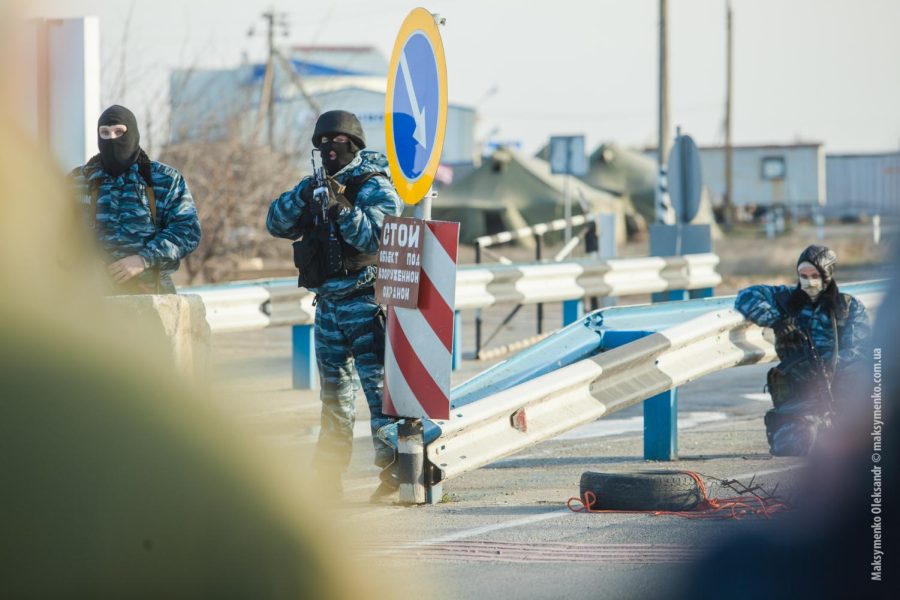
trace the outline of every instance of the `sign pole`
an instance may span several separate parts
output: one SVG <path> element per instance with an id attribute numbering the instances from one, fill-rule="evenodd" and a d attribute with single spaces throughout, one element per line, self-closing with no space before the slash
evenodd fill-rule
<path id="1" fill-rule="evenodd" d="M 425 452 L 422 419 L 405 419 L 398 424 L 398 463 L 400 484 L 399 493 L 399 500 L 401 504 L 423 504 L 427 501 L 424 473 L 425 475 Z"/>
<path id="2" fill-rule="evenodd" d="M 430 188 L 422 200 L 415 205 L 413 214 L 413 218 L 425 220 L 431 220 L 432 199 L 436 195 L 432 188 Z"/>
<path id="3" fill-rule="evenodd" d="M 376 298 L 384 298 L 388 306 L 383 413 L 403 419 L 397 425 L 398 474 L 400 481 L 400 502 L 406 505 L 440 501 L 441 486 L 428 483 L 423 418 L 448 420 L 450 379 L 452 363 L 456 270 L 459 224 L 430 221 L 434 192 L 432 182 L 439 166 L 446 129 L 447 103 L 446 64 L 439 29 L 445 19 L 422 8 L 416 8 L 407 15 L 396 38 L 390 64 L 385 106 L 386 153 L 391 174 L 399 196 L 405 203 L 414 205 L 413 219 L 387 218 L 384 229 L 391 227 L 390 244 L 383 238 L 379 253 L 379 274 L 376 283 Z M 379 297 L 379 290 L 390 292 Z"/>

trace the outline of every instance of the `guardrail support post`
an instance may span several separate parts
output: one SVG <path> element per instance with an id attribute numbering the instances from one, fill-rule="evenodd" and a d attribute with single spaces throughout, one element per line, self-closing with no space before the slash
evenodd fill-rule
<path id="1" fill-rule="evenodd" d="M 292 383 L 293 389 L 308 390 L 314 390 L 319 388 L 319 377 L 315 352 L 314 337 L 314 325 L 292 325 Z"/>
<path id="2" fill-rule="evenodd" d="M 690 299 L 690 292 L 687 290 L 669 290 L 671 291 L 660 292 L 651 294 L 651 302 L 655 303 L 662 302 L 681 301 Z"/>
<path id="3" fill-rule="evenodd" d="M 458 370 L 462 364 L 462 319 L 460 311 L 455 311 L 454 316 L 454 322 L 452 346 L 451 361 L 451 370 Z"/>
<path id="4" fill-rule="evenodd" d="M 425 455 L 423 429 L 421 419 L 405 419 L 398 424 L 398 469 L 400 479 L 399 500 L 401 504 L 426 504 L 425 467 Z"/>
<path id="5" fill-rule="evenodd" d="M 645 400 L 643 404 L 644 418 L 644 460 L 668 461 L 676 460 L 678 451 L 677 444 L 677 388 L 676 388 Z"/>
<path id="6" fill-rule="evenodd" d="M 644 460 L 670 461 L 677 459 L 677 387 L 647 399 L 643 402 L 644 424 Z M 604 351 L 627 344 L 651 334 L 651 331 L 628 330 L 607 331 L 604 337 Z"/>
<path id="7" fill-rule="evenodd" d="M 581 319 L 584 315 L 584 305 L 582 299 L 576 299 L 574 300 L 567 300 L 563 301 L 562 320 L 562 324 L 564 327 L 573 323 Z"/>

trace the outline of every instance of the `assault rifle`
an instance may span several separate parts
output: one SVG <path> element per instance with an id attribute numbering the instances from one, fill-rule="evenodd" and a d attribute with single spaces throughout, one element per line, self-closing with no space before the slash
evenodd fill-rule
<path id="1" fill-rule="evenodd" d="M 804 331 L 797 329 L 797 334 L 806 346 L 806 351 L 820 375 L 820 381 L 825 383 L 817 383 L 819 395 L 828 403 L 828 409 L 829 413 L 834 411 L 835 402 L 832 391 L 831 382 L 833 375 L 829 370 L 821 356 L 810 338 Z M 837 346 L 833 349 L 837 352 Z"/>
<path id="2" fill-rule="evenodd" d="M 323 223 L 328 221 L 327 211 L 329 191 L 324 166 L 316 166 L 315 153 L 320 151 L 314 148 L 311 152 L 311 161 L 313 177 L 313 202 L 319 209 L 321 220 Z"/>

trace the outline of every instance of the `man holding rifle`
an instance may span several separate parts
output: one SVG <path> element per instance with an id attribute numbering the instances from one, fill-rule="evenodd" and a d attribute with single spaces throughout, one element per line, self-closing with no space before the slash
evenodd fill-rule
<path id="1" fill-rule="evenodd" d="M 390 180 L 386 157 L 381 153 L 365 151 L 365 136 L 357 116 L 345 111 L 336 110 L 323 113 L 317 121 L 312 140 L 325 169 L 313 165 L 314 173 L 272 202 L 267 216 L 267 228 L 273 236 L 294 240 L 294 259 L 299 271 L 299 285 L 316 293 L 315 348 L 321 383 L 321 426 L 315 462 L 321 484 L 334 499 L 342 494 L 341 476 L 351 459 L 355 413 L 355 393 L 351 372 L 355 363 L 370 411 L 376 465 L 382 469 L 381 482 L 372 499 L 377 501 L 388 497 L 398 489 L 394 450 L 375 437 L 375 431 L 395 420 L 382 414 L 385 340 L 385 313 L 374 297 L 378 245 L 385 215 L 400 216 L 402 204 Z"/>

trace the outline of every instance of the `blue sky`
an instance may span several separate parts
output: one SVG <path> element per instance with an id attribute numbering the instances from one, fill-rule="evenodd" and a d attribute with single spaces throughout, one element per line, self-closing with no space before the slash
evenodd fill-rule
<path id="1" fill-rule="evenodd" d="M 585 133 L 590 147 L 609 140 L 632 145 L 653 144 L 656 133 L 656 70 L 657 0 L 480 0 L 435 0 L 425 6 L 448 19 L 443 31 L 451 101 L 477 106 L 480 114 L 479 135 L 523 142 L 525 150 L 534 150 L 553 134 Z M 733 0 L 735 27 L 734 139 L 736 143 L 788 143 L 800 140 L 824 141 L 828 151 L 894 150 L 900 147 L 900 78 L 898 74 L 900 2 L 892 0 Z M 53 17 L 93 14 L 101 17 L 104 101 L 126 103 L 141 116 L 164 108 L 168 69 L 179 67 L 224 67 L 238 63 L 245 51 L 251 60 L 263 60 L 264 40 L 245 35 L 269 6 L 287 13 L 292 26 L 285 44 L 375 45 L 388 57 L 398 28 L 416 2 L 393 0 L 274 1 L 270 0 L 32 0 L 25 5 L 29 14 Z M 670 84 L 672 126 L 679 124 L 701 144 L 721 143 L 723 136 L 725 49 L 725 0 L 670 0 Z M 122 57 L 127 75 L 122 95 Z"/>

